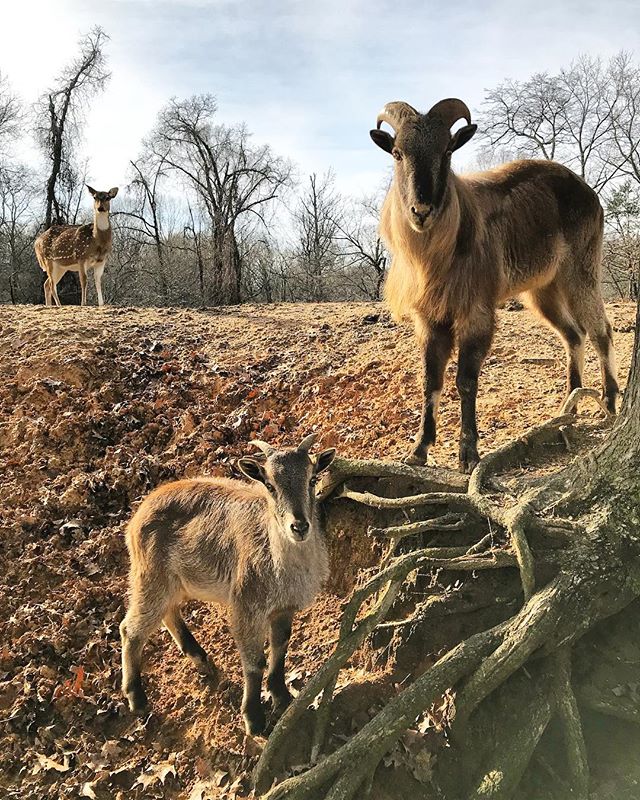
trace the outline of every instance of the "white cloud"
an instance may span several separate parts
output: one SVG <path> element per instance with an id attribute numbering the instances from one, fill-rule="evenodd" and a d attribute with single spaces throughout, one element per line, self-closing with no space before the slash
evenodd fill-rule
<path id="1" fill-rule="evenodd" d="M 458 0 L 448 5 L 422 0 L 400 3 L 387 0 L 333 0 L 312 4 L 307 0 L 254 0 L 248 3 L 223 0 L 22 0 L 5 5 L 0 34 L 0 69 L 28 102 L 32 102 L 73 54 L 80 34 L 99 23 L 111 37 L 108 50 L 112 79 L 105 93 L 93 103 L 85 132 L 92 181 L 105 186 L 124 182 L 129 159 L 136 157 L 142 137 L 152 128 L 158 110 L 169 97 L 208 91 L 217 96 L 223 122 L 245 121 L 258 141 L 270 143 L 275 151 L 299 162 L 300 173 L 334 169 L 339 188 L 357 191 L 376 188 L 388 167 L 384 156 L 369 140 L 368 132 L 383 102 L 403 98 L 424 109 L 443 96 L 460 95 L 472 107 L 480 105 L 484 88 L 494 86 L 506 76 L 523 78 L 538 70 L 555 70 L 582 51 L 607 56 L 636 44 L 640 10 L 632 0 L 613 0 L 607 4 L 587 0 L 541 1 L 534 6 L 523 0 L 491 0 L 485 3 Z"/>

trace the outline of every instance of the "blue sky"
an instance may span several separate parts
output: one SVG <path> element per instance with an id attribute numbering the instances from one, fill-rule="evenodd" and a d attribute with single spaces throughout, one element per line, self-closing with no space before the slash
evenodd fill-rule
<path id="1" fill-rule="evenodd" d="M 107 48 L 112 78 L 107 90 L 94 103 L 88 119 L 86 151 L 92 184 L 102 187 L 125 183 L 128 160 L 136 156 L 141 138 L 152 128 L 158 110 L 169 97 L 210 91 L 217 97 L 221 122 L 245 121 L 257 140 L 298 162 L 300 174 L 333 168 L 340 188 L 354 193 L 369 192 L 378 186 L 385 173 L 388 158 L 370 142 L 368 132 L 380 107 L 389 100 L 403 99 L 424 110 L 444 96 L 460 96 L 473 109 L 480 105 L 484 91 L 506 78 L 527 78 L 532 72 L 558 69 L 583 52 L 607 58 L 623 48 L 639 54 L 640 4 L 636 0 L 578 1 L 563 0 L 464 2 L 388 2 L 384 0 L 334 0 L 323 2 L 243 0 L 4 0 L 0 33 L 0 68 L 27 103 L 33 100 L 74 52 L 78 36 L 95 24 L 101 25 L 112 39 Z M 457 155 L 459 167 L 470 156 Z"/>

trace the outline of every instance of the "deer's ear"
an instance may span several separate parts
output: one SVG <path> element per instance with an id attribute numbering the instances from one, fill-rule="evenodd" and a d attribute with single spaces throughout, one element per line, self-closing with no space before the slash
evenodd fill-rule
<path id="1" fill-rule="evenodd" d="M 335 458 L 336 452 L 335 448 L 331 448 L 322 452 L 316 456 L 314 470 L 317 475 L 327 469 Z"/>
<path id="2" fill-rule="evenodd" d="M 243 457 L 238 460 L 237 465 L 241 472 L 250 479 L 264 483 L 266 482 L 266 475 L 263 466 L 255 459 L 247 457 Z"/>
<path id="3" fill-rule="evenodd" d="M 91 195 L 95 197 L 97 191 L 87 184 L 86 187 Z"/>
<path id="4" fill-rule="evenodd" d="M 117 195 L 118 191 L 118 187 L 114 187 L 110 189 L 108 193 L 109 197 L 112 199 Z"/>

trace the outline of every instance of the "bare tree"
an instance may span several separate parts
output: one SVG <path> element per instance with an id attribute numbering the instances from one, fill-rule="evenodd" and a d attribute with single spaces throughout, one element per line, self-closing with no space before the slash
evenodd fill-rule
<path id="1" fill-rule="evenodd" d="M 607 234 L 604 245 L 604 284 L 611 289 L 622 299 L 638 300 L 638 284 L 640 268 L 640 188 L 629 179 L 612 191 L 608 200 L 605 217 L 607 228 Z"/>
<path id="2" fill-rule="evenodd" d="M 330 171 L 320 178 L 314 173 L 310 175 L 307 189 L 302 195 L 293 214 L 295 233 L 294 255 L 297 278 L 299 299 L 315 302 L 326 301 L 336 294 L 336 284 L 341 281 L 340 269 L 341 255 L 339 249 L 340 224 L 342 216 L 342 201 L 335 187 L 334 174 Z"/>
<path id="3" fill-rule="evenodd" d="M 24 112 L 20 100 L 11 89 L 8 79 L 0 73 L 0 154 L 2 154 L 9 143 L 13 141 L 18 133 L 20 124 L 24 118 Z"/>
<path id="4" fill-rule="evenodd" d="M 80 39 L 78 55 L 63 70 L 51 88 L 40 98 L 36 108 L 36 137 L 49 166 L 46 186 L 45 229 L 55 222 L 62 223 L 69 222 L 81 186 L 78 167 L 74 164 L 76 149 L 87 101 L 103 88 L 109 77 L 104 54 L 104 47 L 109 37 L 97 26 Z"/>
<path id="5" fill-rule="evenodd" d="M 388 256 L 378 232 L 378 216 L 381 199 L 374 195 L 353 202 L 337 221 L 338 240 L 342 243 L 342 254 L 345 261 L 345 270 L 349 279 L 353 282 L 359 296 L 374 300 L 380 300 L 386 271 Z"/>
<path id="6" fill-rule="evenodd" d="M 253 215 L 259 224 L 264 224 L 264 210 L 290 182 L 291 166 L 287 161 L 274 156 L 268 146 L 251 146 L 249 133 L 243 125 L 233 126 L 215 124 L 216 102 L 211 95 L 198 95 L 185 100 L 171 100 L 160 114 L 158 124 L 149 142 L 152 152 L 166 164 L 183 182 L 196 199 L 199 212 L 207 219 L 211 241 L 210 267 L 205 274 L 205 294 L 208 302 L 229 304 L 241 302 L 242 262 L 238 243 L 239 227 L 248 215 Z"/>
<path id="7" fill-rule="evenodd" d="M 640 184 L 640 67 L 634 64 L 629 54 L 622 52 L 611 60 L 608 72 L 609 78 L 614 87 L 613 99 L 610 105 L 612 118 L 612 160 L 619 165 L 618 169 L 621 174 Z"/>
<path id="8" fill-rule="evenodd" d="M 485 143 L 490 149 L 503 148 L 520 157 L 534 157 L 557 160 L 572 168 L 600 193 L 620 172 L 623 164 L 629 157 L 630 147 L 614 147 L 615 122 L 620 113 L 621 98 L 629 89 L 629 61 L 621 55 L 604 68 L 600 59 L 583 55 L 556 75 L 540 72 L 524 82 L 508 80 L 486 94 L 481 121 Z M 617 63 L 617 80 L 614 69 Z"/>
<path id="9" fill-rule="evenodd" d="M 36 217 L 38 185 L 35 174 L 26 165 L 16 164 L 9 168 L 0 166 L 0 299 L 14 303 L 29 301 L 34 302 L 40 298 L 41 274 L 33 255 L 33 237 L 37 228 Z"/>

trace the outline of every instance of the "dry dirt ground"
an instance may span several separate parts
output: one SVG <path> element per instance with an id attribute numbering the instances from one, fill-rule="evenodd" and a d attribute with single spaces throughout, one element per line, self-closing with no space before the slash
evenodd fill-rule
<path id="1" fill-rule="evenodd" d="M 127 566 L 123 532 L 132 510 L 148 489 L 171 478 L 201 474 L 235 475 L 234 462 L 255 435 L 277 444 L 294 444 L 306 433 L 319 430 L 323 446 L 336 446 L 343 455 L 396 458 L 405 453 L 418 422 L 417 354 L 411 330 L 391 324 L 380 305 L 365 304 L 251 306 L 218 310 L 7 307 L 0 308 L 0 522 L 0 791 L 3 796 L 26 798 L 205 798 L 243 796 L 247 772 L 263 742 L 244 738 L 239 711 L 241 680 L 239 660 L 221 613 L 193 603 L 186 614 L 195 633 L 222 669 L 225 679 L 216 693 L 196 676 L 163 631 L 148 646 L 147 682 L 153 714 L 144 720 L 131 716 L 119 696 L 119 624 L 124 610 Z M 563 395 L 563 352 L 557 337 L 525 312 L 501 311 L 495 345 L 482 373 L 478 418 L 484 452 L 556 413 Z M 339 610 L 356 568 L 344 564 L 346 548 L 333 541 L 333 578 L 327 592 L 313 608 L 297 619 L 288 667 L 295 689 L 330 651 L 337 631 Z M 441 406 L 440 438 L 433 454 L 438 465 L 455 466 L 459 415 L 452 362 Z M 609 309 L 623 385 L 632 351 L 634 307 L 613 303 Z M 594 353 L 588 348 L 586 385 L 598 385 L 598 371 Z M 355 664 L 347 678 L 371 684 L 374 679 Z M 358 719 L 344 721 L 346 734 Z"/>

